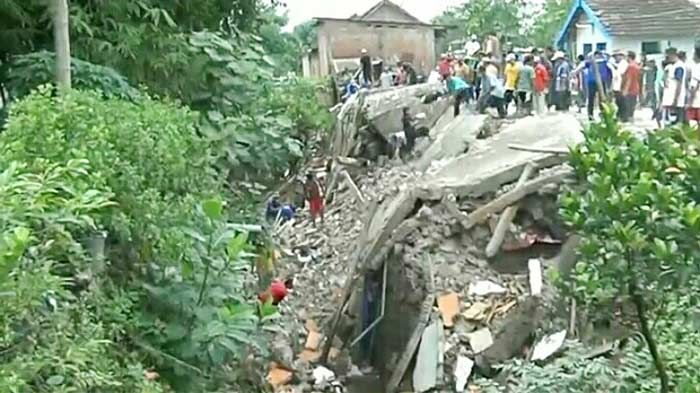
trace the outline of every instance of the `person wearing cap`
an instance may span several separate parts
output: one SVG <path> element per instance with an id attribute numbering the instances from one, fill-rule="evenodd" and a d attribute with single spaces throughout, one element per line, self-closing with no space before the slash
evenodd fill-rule
<path id="1" fill-rule="evenodd" d="M 511 53 L 506 56 L 506 65 L 504 69 L 505 83 L 505 105 L 507 110 L 510 103 L 514 101 L 516 88 L 517 87 L 518 77 L 520 69 L 520 65 L 516 62 L 516 58 L 515 54 Z"/>
<path id="2" fill-rule="evenodd" d="M 622 91 L 622 87 L 623 77 L 626 72 L 628 65 L 624 53 L 620 50 L 615 50 L 611 59 L 608 64 L 612 72 L 612 88 L 617 108 L 617 114 L 618 120 L 622 120 L 627 117 L 626 112 L 626 108 Z"/>
<path id="3" fill-rule="evenodd" d="M 470 38 L 470 41 L 466 43 L 465 48 L 464 48 L 468 56 L 472 57 L 476 55 L 481 49 L 481 44 L 479 43 L 477 35 L 473 34 L 472 34 Z"/>
<path id="4" fill-rule="evenodd" d="M 363 48 L 361 51 L 361 56 L 360 60 L 364 84 L 368 86 L 372 86 L 372 62 L 367 50 Z"/>
<path id="5" fill-rule="evenodd" d="M 571 67 L 563 52 L 557 51 L 552 58 L 553 62 L 554 78 L 552 97 L 551 100 L 557 111 L 565 111 L 569 109 L 570 91 Z"/>
<path id="6" fill-rule="evenodd" d="M 676 48 L 671 47 L 667 49 L 666 53 L 668 64 L 666 68 L 666 76 L 663 93 L 662 104 L 665 110 L 671 115 L 675 116 L 674 124 L 680 123 L 684 122 L 686 95 L 687 91 L 685 66 L 679 57 Z"/>
<path id="7" fill-rule="evenodd" d="M 471 67 L 465 62 L 463 58 L 459 58 L 455 67 L 455 75 L 463 80 L 469 84 L 473 79 L 473 73 Z M 468 101 L 473 97 L 473 92 L 470 84 L 469 90 Z"/>

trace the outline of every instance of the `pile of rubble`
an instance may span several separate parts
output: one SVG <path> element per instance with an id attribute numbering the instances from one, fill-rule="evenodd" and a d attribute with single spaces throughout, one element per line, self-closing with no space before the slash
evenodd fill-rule
<path id="1" fill-rule="evenodd" d="M 294 278 L 294 290 L 281 307 L 283 329 L 272 344 L 276 363 L 270 374 L 271 385 L 282 391 L 307 392 L 340 389 L 337 382 L 345 382 L 349 391 L 430 391 L 434 389 L 464 390 L 474 368 L 484 375 L 493 375 L 493 366 L 515 357 L 546 357 L 549 347 L 533 347 L 539 328 L 551 333 L 556 326 L 545 325 L 543 316 L 560 314 L 545 278 L 545 270 L 557 265 L 566 234 L 557 218 L 556 198 L 571 172 L 565 165 L 567 147 L 581 141 L 580 123 L 570 115 L 532 117 L 499 124 L 483 139 L 483 127 L 494 126 L 489 117 L 467 113 L 454 118 L 445 99 L 427 102 L 417 96 L 431 94 L 432 86 L 421 86 L 380 93 L 394 98 L 360 97 L 342 107 L 333 141 L 331 172 L 325 173 L 329 203 L 324 223 L 316 228 L 303 216 L 276 229 L 276 239 L 282 249 L 279 275 Z M 430 139 L 417 146 L 414 159 L 405 163 L 392 160 L 366 161 L 361 155 L 365 145 L 387 135 L 378 131 L 401 127 L 394 113 L 407 105 L 413 113 L 429 109 Z M 378 386 L 359 386 L 368 380 Z M 547 343 L 560 341 L 560 333 Z"/>

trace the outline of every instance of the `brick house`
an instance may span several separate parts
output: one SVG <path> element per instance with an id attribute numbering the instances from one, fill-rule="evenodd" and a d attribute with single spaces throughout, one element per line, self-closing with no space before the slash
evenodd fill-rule
<path id="1" fill-rule="evenodd" d="M 417 71 L 427 73 L 436 65 L 435 38 L 444 28 L 423 22 L 389 0 L 382 0 L 362 15 L 356 15 L 347 19 L 327 18 L 315 18 L 318 29 L 318 47 L 306 54 L 302 60 L 305 76 L 323 77 L 341 71 L 345 68 L 358 67 L 361 49 L 367 49 L 372 58 L 383 60 L 385 64 L 394 64 L 399 61 L 411 63 Z"/>

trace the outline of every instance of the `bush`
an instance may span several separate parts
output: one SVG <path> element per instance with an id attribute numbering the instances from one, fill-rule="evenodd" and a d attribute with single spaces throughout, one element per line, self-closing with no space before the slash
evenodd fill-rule
<path id="1" fill-rule="evenodd" d="M 42 162 L 43 171 L 33 171 L 24 164 L 13 162 L 0 174 L 0 352 L 0 392 L 53 391 L 157 392 L 159 388 L 143 378 L 143 369 L 136 359 L 124 355 L 114 343 L 122 339 L 123 331 L 115 322 L 128 317 L 129 298 L 109 300 L 96 288 L 77 288 L 75 277 L 58 274 L 67 266 L 87 268 L 93 262 L 82 243 L 83 238 L 98 229 L 94 217 L 112 207 L 111 194 L 106 190 L 92 188 L 88 162 L 83 160 L 71 160 L 62 165 Z M 111 318 L 103 318 L 99 310 L 110 309 Z M 118 302 L 127 302 L 126 307 L 117 308 Z"/>
<path id="2" fill-rule="evenodd" d="M 32 281 L 36 291 L 11 308 L 20 321 L 46 292 L 61 295 L 60 308 L 73 317 L 74 332 L 52 339 L 51 329 L 39 324 L 35 332 L 56 345 L 56 352 L 80 347 L 81 368 L 94 373 L 70 379 L 95 381 L 81 382 L 77 391 L 90 391 L 85 386 L 100 386 L 92 391 L 140 391 L 116 384 L 116 375 L 137 375 L 134 380 L 145 384 L 137 358 L 156 366 L 162 377 L 177 390 L 189 392 L 219 387 L 223 367 L 241 360 L 249 351 L 261 351 L 257 332 L 261 327 L 252 293 L 248 234 L 260 228 L 228 223 L 221 181 L 213 168 L 214 159 L 207 142 L 196 134 L 197 115 L 173 104 L 144 97 L 133 102 L 104 98 L 99 93 L 74 91 L 54 97 L 50 88 L 43 88 L 13 104 L 6 129 L 0 136 L 0 166 L 18 165 L 29 174 L 52 180 L 60 191 L 69 190 L 87 205 L 70 210 L 56 206 L 57 213 L 73 213 L 66 218 L 38 206 L 36 214 L 48 214 L 38 226 L 48 245 L 63 245 L 56 253 L 48 253 L 40 277 Z M 108 234 L 103 268 L 85 256 L 84 246 L 72 239 L 84 240 L 103 228 Z M 79 177 L 51 177 L 49 171 L 80 161 Z M 40 370 L 50 357 L 31 359 L 26 352 L 26 370 Z M 65 374 L 46 372 L 44 376 L 54 383 Z M 23 227 L 10 220 L 6 230 L 11 234 Z M 48 222 L 59 226 L 61 233 L 50 232 Z M 20 289 L 14 282 L 6 282 L 9 292 Z M 57 204 L 69 202 L 59 192 Z M 25 270 L 11 267 L 12 276 Z M 18 329 L 17 325 L 7 325 L 8 332 Z M 105 360 L 98 368 L 95 359 Z"/>
<path id="3" fill-rule="evenodd" d="M 55 53 L 46 51 L 32 53 L 15 56 L 9 64 L 6 83 L 6 87 L 12 98 L 17 99 L 24 97 L 39 86 L 53 82 L 55 75 Z M 124 77 L 112 68 L 94 64 L 72 57 L 71 64 L 72 84 L 74 88 L 100 91 L 106 98 L 119 98 L 133 100 L 140 95 L 139 91 L 132 87 Z"/>

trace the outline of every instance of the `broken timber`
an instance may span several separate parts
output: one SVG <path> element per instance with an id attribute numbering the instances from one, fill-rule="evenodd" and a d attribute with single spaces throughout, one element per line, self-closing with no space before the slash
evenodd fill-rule
<path id="1" fill-rule="evenodd" d="M 506 193 L 468 215 L 465 219 L 459 218 L 461 224 L 465 230 L 469 230 L 475 226 L 480 224 L 487 220 L 491 214 L 497 213 L 518 202 L 527 196 L 538 191 L 543 187 L 551 183 L 560 183 L 573 173 L 572 170 L 568 169 L 558 171 L 551 174 L 539 177 L 526 183 L 521 187 L 517 187 L 511 191 Z"/>
<path id="2" fill-rule="evenodd" d="M 486 255 L 488 258 L 492 258 L 498 253 L 505 238 L 506 233 L 516 215 L 518 210 L 518 206 L 514 204 L 507 208 L 500 217 L 497 225 L 494 231 L 493 235 L 486 248 Z M 535 170 L 534 164 L 528 163 L 525 167 L 517 184 L 516 189 L 523 187 Z"/>
<path id="3" fill-rule="evenodd" d="M 509 144 L 508 147 L 509 149 L 528 152 L 541 153 L 556 154 L 567 155 L 571 152 L 569 149 L 561 148 L 545 148 L 526 146 L 515 144 Z"/>
<path id="4" fill-rule="evenodd" d="M 342 173 L 348 185 L 355 195 L 358 201 L 364 204 L 365 203 L 365 199 L 362 192 L 358 187 L 350 175 L 347 170 L 343 170 Z"/>

